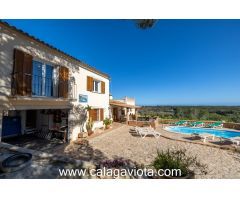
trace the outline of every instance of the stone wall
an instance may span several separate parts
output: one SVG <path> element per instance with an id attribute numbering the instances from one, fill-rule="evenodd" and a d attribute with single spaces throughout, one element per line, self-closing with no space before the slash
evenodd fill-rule
<path id="1" fill-rule="evenodd" d="M 225 128 L 233 129 L 240 130 L 240 123 L 224 123 L 223 126 Z"/>
<path id="2" fill-rule="evenodd" d="M 128 125 L 131 126 L 140 126 L 138 127 L 150 126 L 150 125 L 154 128 L 156 128 L 159 124 L 159 119 L 157 118 L 158 119 L 147 121 L 140 121 L 132 120 L 128 121 Z"/>

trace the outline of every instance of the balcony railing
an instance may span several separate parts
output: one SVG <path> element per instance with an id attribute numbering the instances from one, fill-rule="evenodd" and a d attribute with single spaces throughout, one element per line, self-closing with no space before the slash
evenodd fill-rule
<path id="1" fill-rule="evenodd" d="M 16 90 L 24 90 L 24 92 L 28 94 L 30 93 L 32 97 L 33 96 L 41 96 L 58 98 L 59 96 L 59 85 L 64 84 L 66 84 L 66 81 L 63 81 L 49 77 L 24 73 L 14 73 L 12 76 L 12 87 L 13 95 L 17 94 L 19 92 Z"/>

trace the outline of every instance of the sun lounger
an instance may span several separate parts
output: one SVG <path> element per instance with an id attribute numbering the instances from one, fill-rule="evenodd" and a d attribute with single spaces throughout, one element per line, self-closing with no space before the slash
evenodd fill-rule
<path id="1" fill-rule="evenodd" d="M 152 130 L 148 129 L 150 130 L 146 130 L 142 129 L 144 130 L 138 130 L 139 135 L 143 138 L 144 138 L 149 135 L 151 136 L 152 135 L 156 138 L 160 137 L 161 135 L 161 134 L 153 129 Z"/>
<path id="2" fill-rule="evenodd" d="M 200 121 L 199 121 L 195 123 L 195 127 L 201 127 L 205 126 L 205 123 Z"/>
<path id="3" fill-rule="evenodd" d="M 133 132 L 137 132 L 139 130 L 143 130 L 154 129 L 151 127 L 138 127 L 137 126 L 130 128 L 130 130 L 128 131 Z"/>
<path id="4" fill-rule="evenodd" d="M 141 136 L 143 138 L 144 138 L 148 135 L 151 135 L 157 138 L 158 137 L 161 135 L 160 133 L 156 131 L 151 127 L 135 127 L 131 129 L 130 130 L 130 131 L 135 132 Z"/>
<path id="5" fill-rule="evenodd" d="M 214 122 L 216 123 L 209 124 L 205 127 L 212 128 L 223 128 L 223 123 L 221 122 Z"/>
<path id="6" fill-rule="evenodd" d="M 189 126 L 196 127 L 203 127 L 205 125 L 204 122 L 198 121 L 194 122 L 193 122 L 189 124 Z"/>
<path id="7" fill-rule="evenodd" d="M 240 137 L 232 137 L 234 138 L 230 138 L 230 139 L 233 143 L 234 144 L 238 145 L 239 147 L 240 145 Z"/>
<path id="8" fill-rule="evenodd" d="M 211 138 L 213 141 L 215 139 L 215 135 L 210 134 L 206 133 L 202 133 L 204 134 L 199 134 L 199 135 L 203 140 L 204 144 L 205 143 L 207 139 Z"/>
<path id="9" fill-rule="evenodd" d="M 195 126 L 195 123 L 197 122 L 191 122 L 187 125 L 191 127 Z"/>
<path id="10" fill-rule="evenodd" d="M 187 124 L 188 122 L 185 120 L 181 120 L 177 122 L 173 125 L 179 126 L 183 126 Z"/>

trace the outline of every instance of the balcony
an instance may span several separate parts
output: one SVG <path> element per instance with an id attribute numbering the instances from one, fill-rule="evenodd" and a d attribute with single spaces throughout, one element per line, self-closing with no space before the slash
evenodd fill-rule
<path id="1" fill-rule="evenodd" d="M 13 96 L 18 96 L 37 97 L 56 98 L 60 98 L 69 99 L 69 86 L 68 80 L 61 80 L 57 78 L 54 78 L 45 76 L 37 75 L 26 73 L 15 73 L 13 74 L 12 83 L 12 92 Z M 75 88 L 72 89 L 76 90 Z"/>

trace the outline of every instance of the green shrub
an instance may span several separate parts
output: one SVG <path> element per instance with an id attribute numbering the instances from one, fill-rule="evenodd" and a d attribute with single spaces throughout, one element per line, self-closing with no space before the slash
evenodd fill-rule
<path id="1" fill-rule="evenodd" d="M 103 121 L 104 125 L 107 126 L 112 124 L 112 120 L 108 118 L 105 118 Z"/>
<path id="2" fill-rule="evenodd" d="M 169 150 L 169 149 L 166 151 L 158 151 L 157 156 L 153 162 L 152 164 L 153 166 L 156 170 L 163 169 L 180 169 L 181 171 L 181 175 L 184 176 L 188 175 L 188 174 L 191 170 L 190 171 L 190 167 L 194 167 L 200 169 L 202 173 L 205 173 L 206 175 L 206 165 L 203 165 L 198 162 L 196 157 L 192 156 L 187 156 L 186 153 L 186 149 L 176 150 Z"/>

